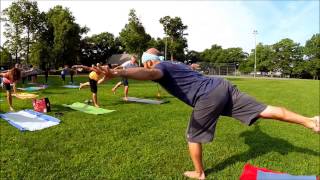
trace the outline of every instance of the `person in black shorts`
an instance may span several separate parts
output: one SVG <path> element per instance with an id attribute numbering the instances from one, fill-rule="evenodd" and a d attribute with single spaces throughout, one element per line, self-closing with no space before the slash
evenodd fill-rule
<path id="1" fill-rule="evenodd" d="M 10 111 L 14 111 L 14 109 L 12 105 L 12 94 L 11 89 L 12 91 L 11 84 L 12 84 L 16 83 L 21 77 L 21 70 L 18 68 L 15 67 L 11 69 L 4 73 L 0 73 L 0 77 L 2 77 L 3 88 L 6 90 L 7 100 L 9 107 Z"/>
<path id="2" fill-rule="evenodd" d="M 99 107 L 97 97 L 97 90 L 98 92 L 97 84 L 100 84 L 106 80 L 104 75 L 102 71 L 101 70 L 101 66 L 98 62 L 96 66 L 89 67 L 81 65 L 75 65 L 71 67 L 74 68 L 79 68 L 91 71 L 89 75 L 89 82 L 81 83 L 80 84 L 79 90 L 86 86 L 90 86 L 90 87 L 92 94 L 92 100 L 93 104 L 95 107 Z"/>
<path id="3" fill-rule="evenodd" d="M 127 101 L 128 99 L 129 83 L 127 78 L 123 77 L 122 76 L 122 80 L 115 85 L 112 89 L 112 93 L 113 91 L 114 95 L 118 87 L 120 87 L 122 84 L 124 87 L 124 95 L 123 100 Z M 137 62 L 137 56 L 135 55 L 131 55 L 131 59 L 130 60 L 125 62 L 119 66 L 114 68 L 115 69 L 126 69 L 131 68 L 138 67 Z"/>
<path id="4" fill-rule="evenodd" d="M 149 48 L 142 56 L 142 62 L 145 68 L 115 69 L 103 68 L 104 73 L 107 78 L 121 77 L 139 80 L 151 80 L 158 83 L 171 94 L 179 99 L 193 108 L 186 134 L 191 158 L 195 169 L 194 171 L 187 171 L 183 174 L 187 177 L 198 179 L 205 179 L 205 175 L 202 160 L 202 144 L 213 141 L 217 121 L 220 115 L 229 116 L 234 118 L 247 125 L 251 125 L 260 118 L 273 119 L 285 122 L 298 124 L 310 129 L 317 133 L 320 133 L 320 125 L 319 116 L 307 117 L 297 114 L 282 107 L 277 107 L 263 104 L 257 101 L 253 98 L 241 92 L 229 82 L 221 78 L 215 77 L 207 77 L 195 71 L 189 65 L 173 63 L 169 61 L 161 61 L 162 59 L 159 55 L 159 51 L 154 48 Z"/>

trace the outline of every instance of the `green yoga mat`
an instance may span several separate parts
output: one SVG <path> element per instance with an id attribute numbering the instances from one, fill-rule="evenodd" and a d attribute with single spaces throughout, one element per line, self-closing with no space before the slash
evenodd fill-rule
<path id="1" fill-rule="evenodd" d="M 70 105 L 64 104 L 63 105 L 63 106 L 71 108 L 75 110 L 81 111 L 85 113 L 98 115 L 99 114 L 104 114 L 109 113 L 114 111 L 116 110 L 107 110 L 109 109 L 98 108 L 93 106 L 78 102 L 76 102 Z"/>

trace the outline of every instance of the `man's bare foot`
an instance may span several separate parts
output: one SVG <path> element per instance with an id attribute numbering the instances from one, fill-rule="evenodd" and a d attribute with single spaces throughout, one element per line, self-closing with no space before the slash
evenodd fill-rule
<path id="1" fill-rule="evenodd" d="M 124 102 L 125 101 L 128 101 L 128 97 L 123 97 Z"/>
<path id="2" fill-rule="evenodd" d="M 79 90 L 81 90 L 83 86 L 83 83 L 80 83 Z"/>
<path id="3" fill-rule="evenodd" d="M 117 89 L 113 88 L 112 89 L 113 94 L 116 94 L 116 90 Z"/>
<path id="4" fill-rule="evenodd" d="M 316 133 L 320 133 L 320 117 L 318 116 L 316 116 L 310 119 L 314 120 L 313 121 L 313 126 L 311 126 L 312 130 Z"/>
<path id="5" fill-rule="evenodd" d="M 97 104 L 93 105 L 98 108 L 101 107 Z"/>
<path id="6" fill-rule="evenodd" d="M 10 111 L 13 112 L 15 111 L 13 107 L 9 107 Z"/>
<path id="7" fill-rule="evenodd" d="M 188 177 L 189 178 L 203 180 L 205 179 L 205 175 L 204 172 L 189 171 L 185 171 L 187 172 L 184 172 L 184 176 Z"/>

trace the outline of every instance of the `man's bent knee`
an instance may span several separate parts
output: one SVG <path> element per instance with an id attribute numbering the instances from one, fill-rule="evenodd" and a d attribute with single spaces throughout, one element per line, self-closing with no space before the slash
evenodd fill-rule
<path id="1" fill-rule="evenodd" d="M 267 108 L 259 114 L 259 117 L 264 118 L 283 118 L 285 115 L 285 111 L 287 110 L 283 107 L 267 106 Z"/>

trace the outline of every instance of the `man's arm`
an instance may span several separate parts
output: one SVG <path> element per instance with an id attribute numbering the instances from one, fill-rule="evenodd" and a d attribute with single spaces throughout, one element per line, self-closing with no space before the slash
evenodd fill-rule
<path id="1" fill-rule="evenodd" d="M 99 79 L 101 80 L 98 80 L 97 84 L 100 84 L 106 80 L 107 80 L 105 75 L 104 77 L 103 75 L 103 78 Z"/>
<path id="2" fill-rule="evenodd" d="M 158 69 L 148 69 L 140 67 L 136 68 L 124 69 L 114 70 L 116 69 L 107 69 L 105 72 L 106 76 L 111 78 L 116 77 L 123 77 L 131 79 L 142 80 L 155 80 L 160 79 L 163 75 L 162 71 Z"/>
<path id="3" fill-rule="evenodd" d="M 74 68 L 81 68 L 88 71 L 94 71 L 99 73 L 103 73 L 103 71 L 102 71 L 98 68 L 94 67 L 90 67 L 82 65 L 75 65 L 71 67 Z"/>
<path id="4" fill-rule="evenodd" d="M 9 77 L 9 72 L 4 72 L 6 73 L 0 73 L 0 77 L 10 78 Z"/>
<path id="5" fill-rule="evenodd" d="M 17 93 L 17 89 L 16 84 L 18 82 L 13 82 L 13 93 Z"/>
<path id="6" fill-rule="evenodd" d="M 121 66 L 122 65 L 118 66 L 112 69 L 125 69 Z"/>

